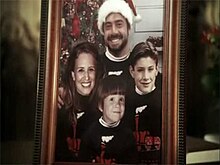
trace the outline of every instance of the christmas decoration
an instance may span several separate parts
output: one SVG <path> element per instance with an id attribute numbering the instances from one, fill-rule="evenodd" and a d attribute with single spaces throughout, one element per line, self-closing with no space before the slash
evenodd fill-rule
<path id="1" fill-rule="evenodd" d="M 72 21 L 72 35 L 76 38 L 78 39 L 80 35 L 80 21 L 78 16 L 76 15 L 78 14 L 75 14 Z"/>
<path id="2" fill-rule="evenodd" d="M 163 37 L 155 37 L 149 36 L 146 40 L 147 43 L 148 41 L 152 43 L 154 47 L 162 47 L 163 45 Z"/>

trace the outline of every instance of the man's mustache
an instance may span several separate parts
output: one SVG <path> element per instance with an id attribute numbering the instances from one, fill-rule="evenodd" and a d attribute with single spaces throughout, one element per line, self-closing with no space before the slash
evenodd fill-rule
<path id="1" fill-rule="evenodd" d="M 107 39 L 109 40 L 118 39 L 122 39 L 122 35 L 118 34 L 114 35 L 110 35 Z"/>

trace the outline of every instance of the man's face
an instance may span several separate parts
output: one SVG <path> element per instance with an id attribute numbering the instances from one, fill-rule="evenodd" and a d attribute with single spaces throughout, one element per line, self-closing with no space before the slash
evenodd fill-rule
<path id="1" fill-rule="evenodd" d="M 90 94 L 94 87 L 95 83 L 96 68 L 95 67 L 95 60 L 91 54 L 87 53 L 81 53 L 75 62 L 75 67 L 73 73 L 72 71 L 72 76 L 73 80 L 75 83 L 77 92 L 82 95 L 85 96 Z"/>
<path id="2" fill-rule="evenodd" d="M 118 53 L 116 52 L 121 52 L 128 44 L 129 29 L 128 26 L 126 19 L 120 14 L 118 13 L 111 13 L 106 17 L 106 21 L 103 26 L 104 33 L 104 37 L 105 43 L 109 50 L 112 54 L 117 55 Z"/>
<path id="3" fill-rule="evenodd" d="M 152 92 L 155 87 L 155 83 L 156 77 L 158 73 L 158 70 L 155 62 L 152 58 L 148 57 L 143 57 L 139 59 L 134 66 L 134 68 L 130 66 L 130 71 L 131 75 L 133 78 L 135 82 L 135 84 L 139 90 L 145 94 Z"/>
<path id="4" fill-rule="evenodd" d="M 103 106 L 100 105 L 99 109 L 101 110 L 103 114 L 103 118 L 105 121 L 106 122 L 110 124 L 111 123 L 117 122 L 122 119 L 123 115 L 124 115 L 125 107 L 125 96 L 123 95 L 116 94 L 114 95 L 110 95 L 105 98 L 103 102 Z"/>

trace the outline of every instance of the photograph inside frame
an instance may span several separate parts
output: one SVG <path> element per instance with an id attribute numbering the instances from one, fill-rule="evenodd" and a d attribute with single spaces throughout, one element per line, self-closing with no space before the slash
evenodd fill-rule
<path id="1" fill-rule="evenodd" d="M 163 36 L 164 0 L 158 0 L 72 0 L 63 0 L 61 27 L 61 37 L 60 64 L 57 120 L 55 150 L 55 162 L 82 162 L 108 164 L 161 164 L 162 142 L 162 99 L 163 45 Z"/>

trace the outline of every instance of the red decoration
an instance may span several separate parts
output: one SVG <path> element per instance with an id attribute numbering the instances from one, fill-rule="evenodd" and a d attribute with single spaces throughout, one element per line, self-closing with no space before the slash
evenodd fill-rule
<path id="1" fill-rule="evenodd" d="M 76 9 L 79 9 L 77 8 L 81 5 L 80 4 L 84 2 L 84 0 L 75 0 Z"/>
<path id="2" fill-rule="evenodd" d="M 68 41 L 65 37 L 62 41 L 62 46 L 63 50 L 69 49 L 68 48 Z"/>
<path id="3" fill-rule="evenodd" d="M 80 21 L 78 16 L 76 15 L 78 14 L 75 14 L 72 21 L 72 34 L 75 38 L 79 38 L 80 34 Z"/>

